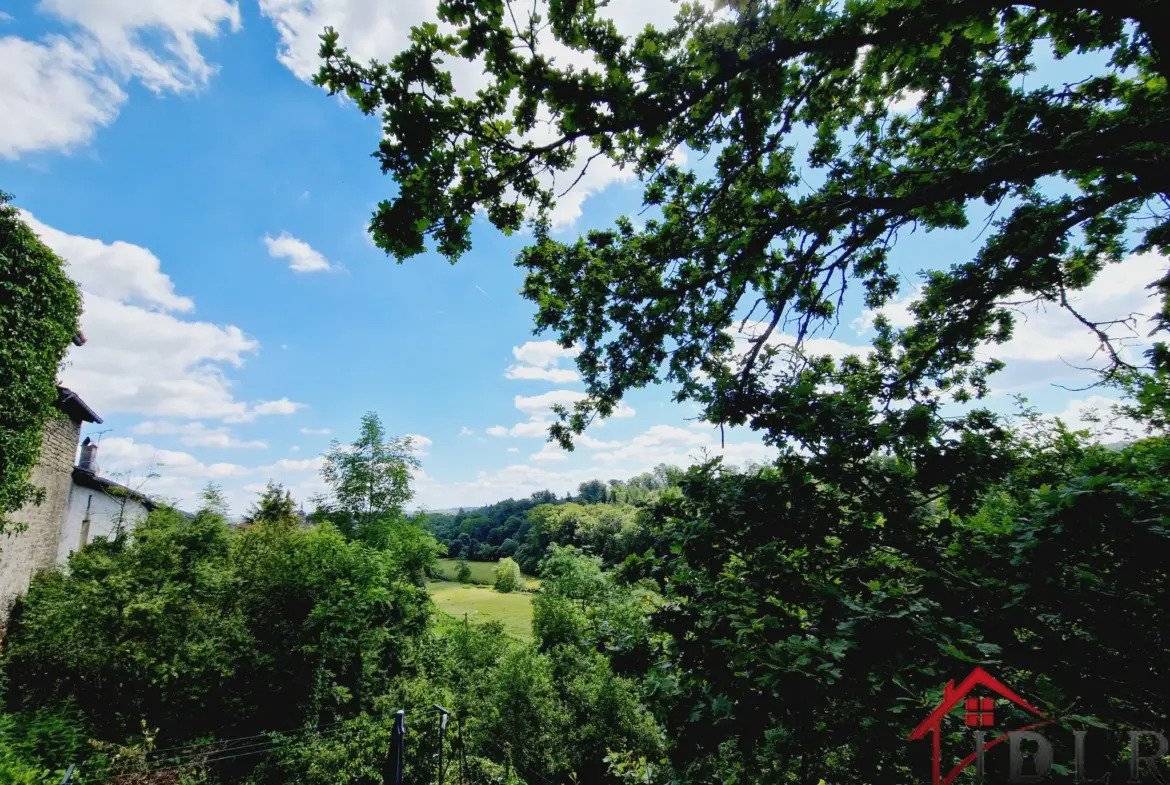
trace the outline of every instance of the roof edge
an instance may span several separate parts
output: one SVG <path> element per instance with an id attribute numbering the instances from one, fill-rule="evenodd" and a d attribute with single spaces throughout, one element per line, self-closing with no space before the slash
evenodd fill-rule
<path id="1" fill-rule="evenodd" d="M 57 407 L 75 419 L 97 424 L 103 424 L 102 418 L 91 408 L 73 391 L 58 384 L 57 388 L 58 394 Z"/>

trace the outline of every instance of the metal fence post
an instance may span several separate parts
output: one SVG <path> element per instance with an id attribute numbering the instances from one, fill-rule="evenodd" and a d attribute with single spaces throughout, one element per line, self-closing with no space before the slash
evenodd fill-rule
<path id="1" fill-rule="evenodd" d="M 437 704 L 433 704 L 433 708 L 439 712 L 438 762 L 437 785 L 442 785 L 443 781 L 443 744 L 445 736 L 445 732 L 450 714 L 447 710 Z"/>
<path id="2" fill-rule="evenodd" d="M 67 769 L 60 784 L 61 785 L 68 785 L 71 781 L 76 769 L 76 764 L 70 764 Z"/>
<path id="3" fill-rule="evenodd" d="M 383 785 L 402 785 L 403 777 L 405 736 L 406 728 L 404 719 L 405 715 L 404 710 L 399 710 L 396 714 L 392 733 L 391 746 L 383 772 Z"/>

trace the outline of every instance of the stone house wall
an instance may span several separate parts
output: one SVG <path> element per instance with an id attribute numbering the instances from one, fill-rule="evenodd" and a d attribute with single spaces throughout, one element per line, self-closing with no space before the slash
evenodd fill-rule
<path id="1" fill-rule="evenodd" d="M 0 622 L 7 616 L 8 609 L 16 597 L 27 590 L 32 576 L 36 571 L 53 568 L 57 561 L 61 526 L 68 508 L 72 483 L 72 473 L 80 436 L 81 422 L 59 414 L 46 424 L 42 442 L 41 456 L 30 474 L 30 482 L 45 490 L 45 498 L 40 506 L 28 505 L 9 516 L 10 521 L 28 527 L 17 533 L 12 526 L 0 538 Z"/>

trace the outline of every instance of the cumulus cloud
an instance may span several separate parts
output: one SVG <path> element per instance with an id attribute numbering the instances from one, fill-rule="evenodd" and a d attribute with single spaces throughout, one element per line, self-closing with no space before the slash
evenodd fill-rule
<path id="1" fill-rule="evenodd" d="M 462 426 L 459 432 L 458 437 L 465 437 L 473 435 L 474 431 L 465 426 Z"/>
<path id="2" fill-rule="evenodd" d="M 24 217 L 45 243 L 70 263 L 66 270 L 82 288 L 84 304 L 80 325 L 88 340 L 83 347 L 71 347 L 61 377 L 65 384 L 76 389 L 100 414 L 133 413 L 153 417 L 247 421 L 263 414 L 278 414 L 304 406 L 286 400 L 250 405 L 235 398 L 226 370 L 242 366 L 247 356 L 259 350 L 259 343 L 235 326 L 188 320 L 177 315 L 194 311 L 194 301 L 177 293 L 171 280 L 162 270 L 159 259 L 146 248 L 122 241 L 109 243 L 60 231 L 25 213 Z"/>
<path id="3" fill-rule="evenodd" d="M 540 451 L 531 455 L 530 460 L 537 462 L 556 462 L 567 461 L 569 457 L 567 453 L 556 443 L 546 443 Z"/>
<path id="4" fill-rule="evenodd" d="M 1062 411 L 1045 416 L 1049 419 L 1058 419 L 1070 429 L 1076 431 L 1088 431 L 1091 438 L 1099 442 L 1125 441 L 1140 438 L 1145 435 L 1145 428 L 1138 422 L 1120 414 L 1115 408 L 1122 402 L 1116 399 L 1100 395 L 1092 395 L 1082 399 L 1068 400 Z"/>
<path id="5" fill-rule="evenodd" d="M 507 497 L 522 498 L 540 490 L 551 490 L 559 495 L 575 491 L 580 483 L 588 480 L 632 476 L 651 469 L 661 463 L 685 466 L 707 457 L 722 456 L 727 463 L 742 466 L 748 463 L 765 463 L 775 458 L 777 451 L 758 442 L 742 441 L 720 446 L 716 432 L 697 433 L 693 430 L 657 424 L 627 441 L 579 443 L 583 446 L 605 449 L 606 452 L 588 452 L 589 465 L 553 471 L 544 464 L 561 464 L 583 454 L 580 450 L 568 455 L 556 445 L 548 444 L 531 456 L 529 464 L 515 464 L 497 470 L 480 472 L 470 481 L 444 482 L 429 476 L 421 479 L 417 487 L 417 500 L 423 507 L 440 508 L 488 504 Z M 519 448 L 509 447 L 508 452 L 516 452 Z"/>
<path id="6" fill-rule="evenodd" d="M 188 313 L 194 310 L 194 303 L 190 298 L 177 295 L 171 278 L 162 272 L 160 260 L 146 248 L 122 241 L 107 244 L 101 240 L 68 234 L 43 223 L 26 211 L 21 210 L 21 217 L 45 243 L 68 262 L 68 274 L 87 293 L 154 310 Z"/>
<path id="7" fill-rule="evenodd" d="M 411 441 L 414 453 L 416 457 L 424 457 L 429 455 L 429 449 L 433 444 L 433 440 L 425 436 L 417 434 L 405 434 Z"/>
<path id="8" fill-rule="evenodd" d="M 757 442 L 738 442 L 721 445 L 712 431 L 704 432 L 668 425 L 655 425 L 615 449 L 593 455 L 596 461 L 609 465 L 628 465 L 645 469 L 661 463 L 687 465 L 707 457 L 721 456 L 729 463 L 764 462 L 774 459 L 778 453 L 775 449 Z"/>
<path id="9" fill-rule="evenodd" d="M 280 459 L 272 464 L 258 467 L 254 473 L 267 474 L 290 472 L 298 472 L 319 471 L 324 463 L 324 458 L 320 457 L 302 459 Z"/>
<path id="10" fill-rule="evenodd" d="M 1012 306 L 1016 324 L 1013 337 L 1002 345 L 986 345 L 981 352 L 983 359 L 995 358 L 1006 362 L 1006 369 L 991 380 L 998 388 L 1016 390 L 1039 384 L 1086 378 L 1081 368 L 1104 366 L 1106 358 L 1101 355 L 1096 336 L 1065 309 L 1050 303 Z M 1149 344 L 1150 318 L 1159 307 L 1155 294 L 1145 287 L 1167 273 L 1167 258 L 1152 253 L 1135 254 L 1107 269 L 1084 291 L 1069 293 L 1070 304 L 1087 319 L 1103 321 L 1132 317 L 1136 325 L 1113 325 L 1106 330 L 1120 348 L 1123 357 L 1135 362 Z M 921 294 L 920 287 L 880 310 L 897 327 L 906 327 L 914 321 L 909 307 Z M 867 310 L 852 324 L 860 334 L 872 327 L 875 311 Z"/>
<path id="11" fill-rule="evenodd" d="M 262 491 L 267 480 L 284 484 L 298 500 L 304 501 L 326 488 L 318 475 L 323 461 L 321 457 L 302 459 L 282 459 L 270 464 L 251 466 L 228 462 L 207 463 L 186 452 L 158 448 L 151 444 L 136 441 L 133 437 L 107 437 L 100 442 L 99 459 L 102 474 L 155 496 L 170 500 L 182 509 L 191 510 L 198 506 L 200 490 L 210 481 L 223 486 L 234 512 L 241 513 L 254 498 L 253 490 Z"/>
<path id="12" fill-rule="evenodd" d="M 90 142 L 99 129 L 113 123 L 127 95 L 113 79 L 95 73 L 95 55 L 65 38 L 55 37 L 39 43 L 10 36 L 0 39 L 0 61 L 5 64 L 5 78 L 0 81 L 0 104 L 6 108 L 0 115 L 0 158 L 16 159 L 25 153 L 51 149 L 66 150 Z"/>
<path id="13" fill-rule="evenodd" d="M 505 374 L 505 378 L 513 380 L 534 380 L 547 381 L 555 383 L 570 383 L 579 381 L 579 376 L 576 371 L 570 369 L 550 368 L 541 368 L 532 366 L 518 365 L 509 367 Z"/>
<path id="14" fill-rule="evenodd" d="M 519 346 L 513 347 L 513 355 L 518 364 L 510 366 L 505 373 L 506 378 L 517 380 L 541 380 L 556 383 L 569 383 L 578 381 L 579 377 L 575 370 L 557 367 L 561 360 L 576 357 L 581 351 L 575 347 L 565 349 L 554 341 L 531 341 Z"/>
<path id="15" fill-rule="evenodd" d="M 571 409 L 575 403 L 587 397 L 583 392 L 569 390 L 554 390 L 539 395 L 531 396 L 515 396 L 514 404 L 518 410 L 529 416 L 529 420 L 510 427 L 498 425 L 490 427 L 485 431 L 488 435 L 499 437 L 538 437 L 547 436 L 549 427 L 554 421 L 553 407 L 558 405 Z M 615 418 L 627 418 L 635 416 L 636 410 L 624 404 L 618 404 L 611 416 Z"/>
<path id="16" fill-rule="evenodd" d="M 308 435 L 328 435 L 332 433 L 331 428 L 318 428 L 300 427 L 300 433 Z"/>
<path id="17" fill-rule="evenodd" d="M 294 237 L 287 232 L 283 232 L 277 237 L 265 236 L 264 240 L 271 258 L 286 260 L 290 270 L 300 273 L 329 271 L 335 269 L 324 255 L 314 249 L 307 243 Z"/>
<path id="18" fill-rule="evenodd" d="M 140 443 L 129 437 L 107 437 L 100 442 L 99 460 L 103 473 L 136 472 L 153 472 L 176 479 L 199 480 L 219 480 L 247 475 L 249 471 L 246 467 L 232 463 L 222 462 L 207 464 L 186 452 L 155 448 L 152 444 Z"/>
<path id="19" fill-rule="evenodd" d="M 580 483 L 598 477 L 595 471 L 588 469 L 554 471 L 540 467 L 521 464 L 515 464 L 496 470 L 478 472 L 473 480 L 457 482 L 443 482 L 431 477 L 420 477 L 417 487 L 416 503 L 425 508 L 447 508 L 458 505 L 465 506 L 477 506 L 493 503 L 507 497 L 524 498 L 539 490 L 550 490 L 560 495 L 575 490 Z"/>
<path id="20" fill-rule="evenodd" d="M 0 39 L 0 62 L 5 63 L 5 78 L 0 81 L 0 103 L 6 110 L 0 117 L 0 156 L 11 159 L 36 151 L 65 151 L 90 142 L 98 130 L 113 122 L 128 96 L 123 88 L 134 80 L 155 93 L 179 93 L 204 87 L 215 70 L 201 55 L 198 37 L 215 37 L 225 30 L 240 29 L 239 6 L 224 0 L 155 0 L 149 3 L 111 3 L 100 0 L 42 0 L 37 10 L 54 16 L 69 27 L 66 35 L 48 35 L 37 42 L 11 35 Z"/>
<path id="21" fill-rule="evenodd" d="M 437 23 L 441 29 L 450 29 L 437 18 L 437 4 L 432 0 L 406 0 L 390 3 L 373 0 L 260 0 L 260 11 L 273 22 L 279 35 L 278 60 L 298 77 L 309 82 L 320 66 L 318 53 L 320 32 L 329 25 L 340 33 L 340 43 L 360 62 L 391 59 L 407 45 L 411 27 L 426 22 Z M 574 167 L 555 181 L 542 174 L 542 184 L 560 194 L 574 179 L 578 181 L 569 193 L 557 199 L 551 215 L 554 230 L 566 230 L 581 216 L 583 202 L 614 184 L 633 179 L 631 169 L 621 169 L 603 155 L 585 166 L 595 150 L 586 140 L 578 144 Z M 600 15 L 610 18 L 620 32 L 632 36 L 651 23 L 662 28 L 672 20 L 679 9 L 672 0 L 645 0 L 641 2 L 614 2 L 598 9 Z M 457 93 L 468 97 L 485 85 L 488 78 L 482 63 L 445 57 Z M 561 45 L 545 34 L 539 47 L 557 64 L 585 68 L 597 68 L 590 56 Z M 523 26 L 527 16 L 533 10 L 548 18 L 547 2 L 541 0 L 534 9 L 519 5 L 513 8 Z M 537 143 L 547 142 L 551 132 L 541 123 L 527 139 Z"/>
<path id="22" fill-rule="evenodd" d="M 165 435 L 176 436 L 181 443 L 187 446 L 225 448 L 267 448 L 265 441 L 256 440 L 245 441 L 234 436 L 227 427 L 208 428 L 203 422 L 176 423 L 168 421 L 145 421 L 131 427 L 131 433 L 138 436 Z"/>

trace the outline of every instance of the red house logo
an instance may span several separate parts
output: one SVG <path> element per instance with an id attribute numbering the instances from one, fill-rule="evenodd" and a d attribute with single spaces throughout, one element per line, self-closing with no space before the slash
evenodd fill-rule
<path id="1" fill-rule="evenodd" d="M 941 778 L 940 744 L 941 724 L 956 706 L 963 702 L 965 710 L 965 726 L 979 730 L 995 725 L 994 697 L 967 697 L 975 689 L 981 687 L 1011 702 L 1043 720 L 1014 730 L 1025 731 L 1052 723 L 1042 713 L 981 668 L 977 667 L 956 687 L 953 680 L 946 685 L 942 702 L 907 738 L 914 740 L 923 739 L 930 733 L 932 737 L 932 785 L 949 785 L 969 765 L 976 760 L 979 753 L 972 753 L 947 774 L 945 778 Z M 983 745 L 985 751 L 1008 739 L 1010 735 L 1006 732 Z"/>

